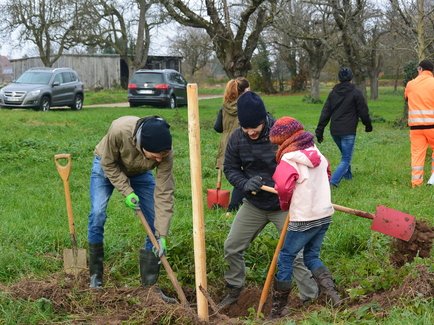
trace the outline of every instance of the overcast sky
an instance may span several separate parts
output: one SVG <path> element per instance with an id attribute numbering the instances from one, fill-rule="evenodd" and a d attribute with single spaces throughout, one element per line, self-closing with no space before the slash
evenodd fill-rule
<path id="1" fill-rule="evenodd" d="M 159 55 L 170 55 L 170 45 L 167 39 L 171 35 L 177 33 L 177 28 L 175 23 L 157 27 L 151 31 L 151 48 L 148 54 Z M 6 56 L 10 59 L 14 59 L 21 58 L 26 55 L 30 57 L 39 56 L 39 54 L 34 44 L 29 42 L 28 45 L 21 45 L 18 47 L 12 47 L 12 41 L 13 37 L 11 34 L 11 39 L 4 42 L 0 42 L 0 55 Z"/>

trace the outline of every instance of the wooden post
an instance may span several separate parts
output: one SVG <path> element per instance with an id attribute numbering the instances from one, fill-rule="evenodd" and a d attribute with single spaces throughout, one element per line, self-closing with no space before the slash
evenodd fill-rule
<path id="1" fill-rule="evenodd" d="M 187 84 L 188 111 L 188 131 L 189 137 L 190 159 L 191 184 L 192 194 L 193 231 L 194 246 L 195 276 L 197 299 L 197 304 L 198 316 L 201 321 L 209 322 L 208 307 L 208 301 L 200 289 L 200 285 L 207 290 L 206 265 L 205 236 L 203 209 L 202 186 L 201 163 L 200 138 L 199 110 L 198 107 L 198 93 L 197 84 Z"/>

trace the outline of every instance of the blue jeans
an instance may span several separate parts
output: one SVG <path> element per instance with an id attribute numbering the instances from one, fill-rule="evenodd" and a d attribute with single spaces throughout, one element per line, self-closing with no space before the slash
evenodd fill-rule
<path id="1" fill-rule="evenodd" d="M 107 216 L 106 212 L 108 203 L 114 189 L 113 185 L 105 175 L 100 163 L 100 158 L 96 156 L 93 162 L 90 180 L 90 197 L 91 209 L 88 222 L 88 242 L 91 244 L 98 244 L 103 243 L 104 235 L 104 227 Z M 154 193 L 155 181 L 151 171 L 146 172 L 129 178 L 130 184 L 136 194 L 139 198 L 139 204 L 151 229 L 155 234 L 154 221 L 155 216 L 154 207 Z M 147 237 L 145 244 L 145 248 L 150 251 L 153 247 L 151 241 Z"/>
<path id="2" fill-rule="evenodd" d="M 341 153 L 341 160 L 335 171 L 333 173 L 331 177 L 330 183 L 333 185 L 338 186 L 342 178 L 347 179 L 352 179 L 351 166 L 351 162 L 353 154 L 355 142 L 356 134 L 351 135 L 337 136 L 332 135 L 333 139 L 338 147 Z"/>
<path id="3" fill-rule="evenodd" d="M 329 227 L 329 223 L 324 225 L 312 228 L 302 232 L 291 231 L 287 231 L 286 238 L 278 258 L 278 271 L 275 278 L 280 281 L 291 281 L 294 260 L 300 250 L 304 248 L 303 253 L 303 259 L 306 266 L 312 273 L 320 267 L 325 266 L 319 258 L 320 251 L 325 234 Z"/>

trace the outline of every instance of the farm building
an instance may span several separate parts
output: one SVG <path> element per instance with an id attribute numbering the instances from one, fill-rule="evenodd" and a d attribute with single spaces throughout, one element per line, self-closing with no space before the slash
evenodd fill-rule
<path id="1" fill-rule="evenodd" d="M 13 80 L 12 71 L 12 66 L 10 62 L 6 56 L 0 56 L 0 85 L 5 84 Z"/>
<path id="2" fill-rule="evenodd" d="M 127 66 L 120 56 L 115 54 L 94 55 L 78 54 L 63 54 L 53 65 L 54 68 L 59 67 L 68 67 L 77 71 L 86 88 L 113 88 L 121 85 L 121 81 L 125 85 L 128 81 L 128 71 Z M 143 68 L 158 69 L 170 68 L 181 72 L 181 65 L 182 57 L 176 56 L 155 56 L 149 55 L 146 66 Z M 30 68 L 43 66 L 41 59 L 38 57 L 26 57 L 19 59 L 11 59 L 10 61 L 12 68 L 12 79 L 16 79 L 25 71 Z"/>

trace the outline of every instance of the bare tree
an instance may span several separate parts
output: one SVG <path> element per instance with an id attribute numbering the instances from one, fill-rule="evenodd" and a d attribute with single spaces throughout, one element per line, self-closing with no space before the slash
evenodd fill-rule
<path id="1" fill-rule="evenodd" d="M 187 71 L 188 75 L 193 76 L 198 71 L 207 65 L 213 53 L 213 49 L 210 43 L 210 39 L 204 30 L 193 28 L 182 28 L 175 37 L 170 37 L 169 40 L 171 44 L 171 49 L 174 54 L 181 55 L 184 59 L 184 71 Z"/>
<path id="2" fill-rule="evenodd" d="M 320 100 L 320 75 L 331 54 L 337 43 L 336 32 L 336 27 L 332 17 L 328 11 L 324 10 L 321 5 L 304 1 L 287 1 L 278 18 L 276 18 L 273 24 L 273 30 L 276 36 L 273 41 L 284 50 L 296 46 L 304 50 L 306 55 L 307 65 L 311 81 L 311 98 L 315 102 Z M 298 74 L 293 74 L 294 78 Z"/>
<path id="3" fill-rule="evenodd" d="M 258 49 L 257 53 L 253 56 L 252 61 L 252 65 L 253 69 L 249 74 L 250 87 L 258 91 L 263 91 L 267 94 L 273 94 L 277 92 L 273 86 L 272 73 L 272 68 L 273 64 L 270 59 L 270 52 L 265 41 L 261 37 L 258 43 Z"/>
<path id="4" fill-rule="evenodd" d="M 378 31 L 378 19 L 383 18 L 383 12 L 376 7 L 367 0 L 358 0 L 354 1 L 348 0 L 328 0 L 327 3 L 330 10 L 340 31 L 343 47 L 343 56 L 337 60 L 342 64 L 346 64 L 353 70 L 355 83 L 362 91 L 366 98 L 366 79 L 368 76 L 368 68 L 372 63 L 379 64 L 382 60 L 373 59 L 371 55 L 378 55 L 378 51 L 372 51 L 379 43 L 373 39 L 387 31 Z M 371 68 L 371 72 L 379 70 L 379 67 Z M 372 74 L 372 78 L 378 78 L 378 74 Z M 374 30 L 376 30 L 374 38 Z"/>
<path id="5" fill-rule="evenodd" d="M 153 27 L 161 22 L 157 13 L 150 13 L 152 6 L 157 3 L 153 0 L 143 0 L 121 1 L 113 0 L 109 1 L 101 0 L 88 0 L 87 5 L 82 13 L 86 26 L 82 28 L 80 37 L 83 43 L 91 47 L 113 48 L 114 50 L 128 66 L 129 76 L 133 75 L 136 70 L 144 66 L 147 60 L 150 44 L 150 32 Z M 128 80 L 122 80 L 122 86 L 126 87 Z M 151 21 L 150 16 L 156 18 Z"/>
<path id="6" fill-rule="evenodd" d="M 219 1 L 211 0 L 200 0 L 194 2 L 179 0 L 162 0 L 161 2 L 165 7 L 171 17 L 179 23 L 186 26 L 204 29 L 211 39 L 217 56 L 229 78 L 240 76 L 246 76 L 247 72 L 251 69 L 251 58 L 257 46 L 259 37 L 264 28 L 270 24 L 276 11 L 278 0 L 239 0 L 231 1 L 223 0 Z"/>
<path id="7" fill-rule="evenodd" d="M 388 16 L 390 25 L 394 27 L 394 31 L 404 37 L 407 41 L 415 50 L 419 61 L 425 58 L 433 56 L 434 50 L 434 4 L 432 0 L 401 1 L 399 0 L 390 0 L 391 9 Z"/>
<path id="8" fill-rule="evenodd" d="M 3 33 L 11 34 L 15 33 L 19 34 L 17 42 L 21 44 L 28 42 L 33 43 L 37 48 L 42 62 L 45 66 L 50 67 L 55 63 L 64 52 L 77 44 L 77 40 L 75 36 L 76 31 L 80 29 L 80 21 L 77 16 L 78 9 L 81 5 L 81 1 L 65 0 L 8 0 L 0 7 L 2 14 L 2 19 Z"/>

